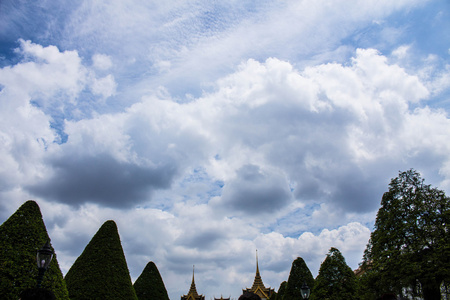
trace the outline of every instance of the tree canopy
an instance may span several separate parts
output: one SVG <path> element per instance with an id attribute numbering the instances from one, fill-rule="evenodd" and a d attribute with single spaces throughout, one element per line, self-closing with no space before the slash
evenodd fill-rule
<path id="1" fill-rule="evenodd" d="M 419 173 L 412 169 L 405 172 L 400 172 L 398 177 L 391 180 L 388 191 L 383 195 L 380 208 L 377 215 L 374 229 L 364 255 L 363 266 L 366 271 L 364 275 L 369 288 L 376 294 L 391 293 L 402 295 L 407 290 L 413 294 L 422 294 L 424 299 L 440 299 L 440 287 L 443 282 L 449 282 L 450 276 L 450 238 L 449 234 L 450 202 L 443 191 L 425 184 Z"/>
<path id="2" fill-rule="evenodd" d="M 133 286 L 136 292 L 136 294 L 139 300 L 169 300 L 168 294 L 163 281 L 157 268 L 154 262 L 149 262 L 144 269 L 140 276 L 138 277 Z"/>
<path id="3" fill-rule="evenodd" d="M 65 279 L 69 293 L 70 299 L 128 299 L 137 300 L 136 294 L 132 285 L 131 279 L 115 222 L 111 220 L 104 223 L 91 240 L 82 253 L 77 259 L 67 273 Z"/>
<path id="4" fill-rule="evenodd" d="M 0 226 L 0 299 L 18 299 L 20 294 L 23 290 L 36 287 L 36 281 L 38 273 L 36 258 L 37 251 L 48 241 L 50 240 L 38 204 L 31 200 L 26 202 Z M 68 292 L 55 254 L 50 264 L 49 269 L 45 272 L 42 284 L 42 288 L 50 290 L 54 293 L 57 299 L 68 299 Z"/>
<path id="5" fill-rule="evenodd" d="M 310 300 L 320 299 L 347 300 L 356 299 L 357 285 L 356 277 L 353 271 L 346 263 L 345 259 L 339 250 L 332 247 L 329 251 L 326 258 L 320 266 L 319 273 L 315 281 L 314 287 L 312 290 Z"/>
<path id="6" fill-rule="evenodd" d="M 290 273 L 284 293 L 283 300 L 297 300 L 302 299 L 301 292 L 301 286 L 305 283 L 310 287 L 314 287 L 314 279 L 312 275 L 303 258 L 299 257 L 293 261 Z"/>

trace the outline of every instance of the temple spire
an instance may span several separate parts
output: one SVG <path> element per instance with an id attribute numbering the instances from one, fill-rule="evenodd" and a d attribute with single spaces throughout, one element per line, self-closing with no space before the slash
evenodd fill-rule
<path id="1" fill-rule="evenodd" d="M 195 281 L 194 277 L 195 265 L 193 265 L 193 272 L 192 281 L 190 289 L 188 293 L 188 295 L 193 295 L 194 297 L 195 298 L 199 296 L 197 290 L 196 291 Z"/>
<path id="2" fill-rule="evenodd" d="M 197 289 L 196 291 L 194 272 L 195 274 L 195 265 L 193 265 L 192 283 L 191 284 L 190 289 L 187 295 L 185 295 L 181 296 L 181 300 L 205 300 L 205 296 L 200 294 L 198 294 Z"/>
<path id="3" fill-rule="evenodd" d="M 256 249 L 256 273 L 252 288 L 254 290 L 256 290 L 258 288 L 265 289 L 265 287 L 262 280 L 259 270 L 258 258 L 257 251 Z"/>
<path id="4" fill-rule="evenodd" d="M 256 248 L 256 275 L 258 276 L 259 275 L 259 271 L 258 258 L 258 253 Z"/>
<path id="5" fill-rule="evenodd" d="M 256 273 L 255 278 L 253 284 L 251 288 L 243 289 L 243 292 L 251 292 L 256 294 L 263 300 L 267 300 L 274 293 L 274 289 L 270 288 L 271 287 L 266 288 L 263 283 L 260 273 L 259 269 L 258 256 L 257 249 L 256 252 Z"/>

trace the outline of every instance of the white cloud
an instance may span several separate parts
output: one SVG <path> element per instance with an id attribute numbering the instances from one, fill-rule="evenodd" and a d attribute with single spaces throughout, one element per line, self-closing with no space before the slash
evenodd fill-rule
<path id="1" fill-rule="evenodd" d="M 106 98 L 111 96 L 115 94 L 116 88 L 116 83 L 113 76 L 111 74 L 99 79 L 94 78 L 93 81 L 92 86 L 92 90 L 94 94 L 101 95 Z"/>
<path id="2" fill-rule="evenodd" d="M 399 59 L 401 59 L 405 58 L 410 50 L 411 46 L 409 45 L 402 45 L 393 51 L 392 54 L 393 55 Z"/>
<path id="3" fill-rule="evenodd" d="M 303 201 L 330 202 L 346 211 L 368 211 L 374 209 L 382 186 L 370 184 L 379 174 L 379 165 L 392 166 L 393 160 L 401 158 L 396 164 L 400 170 L 405 164 L 409 167 L 427 152 L 443 156 L 448 146 L 444 141 L 438 149 L 433 144 L 439 141 L 419 142 L 420 132 L 429 139 L 434 136 L 432 124 L 438 120 L 443 136 L 448 126 L 446 118 L 442 113 L 417 108 L 413 113 L 408 106 L 428 97 L 429 93 L 417 76 L 410 75 L 397 65 L 389 65 L 386 58 L 373 49 L 359 49 L 349 66 L 333 63 L 309 67 L 300 72 L 287 62 L 272 58 L 263 63 L 251 60 L 241 65 L 238 71 L 216 82 L 216 90 L 188 103 L 177 103 L 166 94 L 159 96 L 169 99 L 162 100 L 154 96 L 147 96 L 121 113 L 104 114 L 86 120 L 65 122 L 65 131 L 68 136 L 67 144 L 51 145 L 49 155 L 56 166 L 63 158 L 76 153 L 80 164 L 101 157 L 117 160 L 117 167 L 142 169 L 168 171 L 167 182 L 155 185 L 161 188 L 168 187 L 191 169 L 201 165 L 214 179 L 225 181 L 224 195 L 225 203 L 231 203 L 236 200 L 226 200 L 226 195 L 245 194 L 251 190 L 250 185 L 233 184 L 236 172 L 245 166 L 253 165 L 271 175 L 266 177 L 276 190 L 281 182 L 285 185 L 284 192 L 272 194 L 270 203 L 288 203 L 289 195 L 288 187 L 296 187 L 293 191 L 297 199 Z M 416 128 L 418 116 L 426 117 L 428 127 Z M 363 172 L 362 168 L 378 170 L 375 172 Z M 365 191 L 357 187 L 368 185 Z M 356 187 L 351 181 L 359 182 Z M 263 184 L 267 189 L 271 184 Z"/>
<path id="4" fill-rule="evenodd" d="M 110 56 L 101 54 L 96 54 L 92 56 L 93 63 L 93 67 L 99 70 L 103 70 L 102 71 L 110 69 L 113 65 L 112 61 Z"/>
<path id="5" fill-rule="evenodd" d="M 85 83 L 86 69 L 82 66 L 81 61 L 76 51 L 66 51 L 61 53 L 56 46 L 43 47 L 30 41 L 25 41 L 21 40 L 21 46 L 18 51 L 27 58 L 33 60 L 31 61 L 19 64 L 11 68 L 9 80 L 5 84 L 11 84 L 19 80 L 21 88 L 32 94 L 36 93 L 45 95 L 48 98 L 58 91 L 63 91 L 72 97 L 76 97 L 83 87 Z"/>

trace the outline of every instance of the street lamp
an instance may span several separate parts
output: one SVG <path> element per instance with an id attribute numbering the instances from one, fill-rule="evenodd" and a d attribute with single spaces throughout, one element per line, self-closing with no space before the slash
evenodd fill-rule
<path id="1" fill-rule="evenodd" d="M 39 271 L 37 279 L 37 288 L 40 288 L 44 275 L 45 272 L 48 268 L 53 257 L 54 253 L 50 246 L 49 241 L 48 239 L 45 244 L 41 249 L 37 251 L 37 266 Z"/>
<path id="2" fill-rule="evenodd" d="M 309 299 L 310 293 L 310 289 L 306 283 L 307 282 L 304 282 L 301 288 L 301 294 L 303 299 Z"/>

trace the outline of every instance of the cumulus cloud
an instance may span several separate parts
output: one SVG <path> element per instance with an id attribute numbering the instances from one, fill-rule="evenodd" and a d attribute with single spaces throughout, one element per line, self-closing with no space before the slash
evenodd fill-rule
<path id="1" fill-rule="evenodd" d="M 93 81 L 92 86 L 92 90 L 94 94 L 101 95 L 106 98 L 111 96 L 114 95 L 116 88 L 116 83 L 113 76 L 112 75 L 108 75 L 104 77 L 99 79 L 94 78 Z"/>
<path id="2" fill-rule="evenodd" d="M 15 53 L 2 51 L 9 45 L 0 45 L 0 152 L 0 216 L 4 219 L 26 199 L 37 198 L 64 274 L 103 222 L 112 218 L 117 222 L 132 278 L 136 279 L 148 261 L 156 262 L 172 299 L 186 293 L 191 283 L 192 267 L 195 263 L 197 289 L 209 297 L 222 295 L 236 297 L 254 281 L 256 248 L 265 285 L 275 288 L 288 277 L 291 263 L 298 255 L 304 258 L 315 275 L 330 246 L 341 250 L 352 268 L 358 267 L 378 205 L 391 177 L 401 170 L 416 168 L 431 183 L 450 189 L 449 122 L 446 109 L 449 71 L 447 59 L 439 51 L 429 50 L 408 25 L 414 13 L 430 7 L 424 1 L 343 1 L 332 2 L 259 2 L 256 7 L 243 2 L 177 1 L 154 3 L 113 1 L 106 3 L 83 1 L 54 7 L 18 4 L 2 6 L 0 34 L 20 44 Z M 394 24 L 390 18 L 402 18 Z"/>
<path id="3" fill-rule="evenodd" d="M 93 67 L 100 70 L 107 70 L 111 68 L 113 64 L 110 56 L 102 54 L 94 54 L 92 58 L 93 63 Z"/>
<path id="4" fill-rule="evenodd" d="M 178 103 L 168 95 L 146 97 L 123 112 L 103 115 L 87 120 L 66 122 L 64 127 L 69 140 L 63 145 L 53 145 L 41 155 L 48 155 L 47 166 L 52 170 L 29 186 L 30 191 L 57 199 L 67 192 L 71 183 L 76 182 L 83 194 L 72 192 L 71 203 L 88 201 L 116 206 L 137 204 L 147 200 L 155 189 L 168 188 L 193 168 L 201 165 L 212 177 L 225 182 L 221 199 L 212 202 L 233 211 L 256 214 L 267 213 L 285 207 L 294 197 L 299 201 L 328 202 L 345 212 L 368 212 L 376 207 L 384 183 L 378 183 L 380 165 L 408 166 L 428 152 L 444 155 L 448 145 L 432 138 L 437 127 L 432 125 L 443 116 L 438 128 L 448 128 L 448 121 L 441 112 L 418 108 L 412 112 L 409 106 L 429 97 L 429 92 L 416 76 L 407 74 L 405 70 L 396 65 L 390 65 L 384 56 L 372 49 L 359 49 L 349 66 L 333 63 L 296 70 L 290 63 L 273 58 L 261 63 L 252 59 L 242 64 L 237 72 L 217 81 L 215 91 L 187 103 Z M 92 185 L 93 178 L 100 178 L 120 190 L 105 191 Z M 49 186 L 56 178 L 59 183 L 50 193 Z M 431 141 L 419 143 L 420 132 Z M 430 126 L 416 128 L 424 119 Z M 50 47 L 49 52 L 57 56 L 60 52 Z M 45 48 L 36 47 L 33 53 L 38 53 Z M 74 61 L 71 52 L 68 61 Z M 441 147 L 432 146 L 439 142 Z"/>
<path id="5" fill-rule="evenodd" d="M 128 207 L 146 200 L 151 197 L 151 192 L 155 189 L 169 187 L 173 176 L 176 172 L 175 167 L 162 165 L 157 167 L 149 166 L 141 166 L 133 164 L 120 162 L 108 155 L 97 154 L 99 155 L 85 157 L 74 156 L 58 158 L 51 160 L 50 164 L 54 171 L 52 175 L 47 177 L 45 181 L 39 182 L 35 185 L 26 187 L 29 191 L 40 197 L 55 201 L 77 205 L 87 202 L 93 202 L 105 205 L 111 207 Z"/>
<path id="6" fill-rule="evenodd" d="M 275 173 L 265 172 L 261 171 L 259 167 L 254 165 L 243 165 L 236 173 L 236 178 L 228 181 L 223 190 L 222 197 L 222 205 L 228 208 L 232 213 L 236 211 L 246 214 L 259 214 L 263 213 L 270 214 L 284 207 L 292 197 L 289 188 L 287 180 Z"/>
<path id="7" fill-rule="evenodd" d="M 400 170 L 406 161 L 392 161 L 411 152 L 411 123 L 420 124 L 413 120 L 423 110 L 410 111 L 409 106 L 429 96 L 429 92 L 416 76 L 410 75 L 396 65 L 389 65 L 385 57 L 373 49 L 364 50 L 360 49 L 352 61 L 352 65 L 326 64 L 307 68 L 303 71 L 296 70 L 288 63 L 273 58 L 261 63 L 251 60 L 241 66 L 239 71 L 218 82 L 218 91 L 198 100 L 198 105 L 210 111 L 205 120 L 213 128 L 217 125 L 216 138 L 221 159 L 212 163 L 212 169 L 223 167 L 222 172 L 228 170 L 227 174 L 221 173 L 225 178 L 232 179 L 232 170 L 238 170 L 249 163 L 260 166 L 270 166 L 284 171 L 297 199 L 333 202 L 336 206 L 348 211 L 368 211 L 374 209 L 382 192 L 381 185 L 375 184 L 380 164 L 389 165 L 395 162 Z M 228 188 L 225 184 L 224 200 L 229 192 L 234 200 L 242 197 L 243 189 L 252 190 L 251 185 L 238 176 L 235 184 L 230 180 Z M 413 142 L 416 154 L 437 150 L 429 145 Z M 233 185 L 237 189 L 235 194 L 226 190 Z M 272 198 L 287 199 L 285 195 Z M 413 164 L 414 157 L 406 164 Z M 425 132 L 433 135 L 431 129 Z M 440 112 L 432 112 L 436 117 Z M 245 200 L 240 204 L 245 207 Z"/>
<path id="8" fill-rule="evenodd" d="M 20 46 L 17 50 L 20 54 L 24 56 L 25 62 L 18 64 L 11 68 L 6 68 L 9 72 L 8 81 L 1 80 L 8 85 L 16 86 L 19 81 L 21 89 L 35 96 L 43 96 L 48 98 L 57 92 L 62 91 L 70 97 L 74 98 L 84 87 L 86 76 L 86 69 L 81 63 L 81 59 L 76 51 L 70 51 L 60 52 L 58 48 L 54 46 L 43 47 L 30 41 L 20 40 Z"/>

